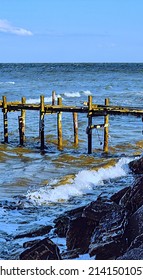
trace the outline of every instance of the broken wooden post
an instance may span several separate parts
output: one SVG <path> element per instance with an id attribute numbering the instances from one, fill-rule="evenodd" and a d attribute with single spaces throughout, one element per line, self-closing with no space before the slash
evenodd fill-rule
<path id="1" fill-rule="evenodd" d="M 21 111 L 22 123 L 22 130 L 23 144 L 25 141 L 25 122 L 26 112 L 23 108 Z M 24 97 L 23 96 L 21 102 L 22 100 L 22 104 L 26 104 L 26 98 Z"/>
<path id="2" fill-rule="evenodd" d="M 56 103 L 56 92 L 54 91 L 52 91 L 52 105 L 55 105 Z"/>
<path id="3" fill-rule="evenodd" d="M 62 135 L 62 112 L 59 111 L 57 114 L 57 126 L 58 140 L 58 149 L 61 150 L 62 150 L 63 146 Z M 62 99 L 60 96 L 57 101 L 57 105 L 62 105 Z"/>
<path id="4" fill-rule="evenodd" d="M 24 137 L 23 128 L 23 119 L 20 115 L 18 118 L 19 128 L 19 142 L 22 147 L 24 143 L 24 139 L 23 135 Z"/>
<path id="5" fill-rule="evenodd" d="M 88 133 L 88 154 L 91 154 L 92 152 L 92 129 L 90 129 L 92 125 L 92 111 L 91 113 L 92 107 L 92 96 L 88 96 L 88 130 L 89 128 Z"/>
<path id="6" fill-rule="evenodd" d="M 44 150 L 44 110 L 45 112 L 44 107 L 44 97 L 42 94 L 40 97 L 40 128 L 39 126 L 40 130 L 39 128 L 40 135 L 41 147 L 40 146 L 41 150 Z"/>
<path id="7" fill-rule="evenodd" d="M 4 143 L 8 143 L 8 124 L 7 109 L 7 101 L 6 96 L 3 96 L 3 104 L 2 102 L 3 106 L 3 117 L 4 131 Z"/>
<path id="8" fill-rule="evenodd" d="M 77 146 L 78 144 L 78 116 L 76 112 L 73 112 L 73 119 L 74 133 L 74 145 Z"/>
<path id="9" fill-rule="evenodd" d="M 108 153 L 108 147 L 109 133 L 109 116 L 107 113 L 104 118 L 104 145 L 103 149 L 105 153 Z M 105 100 L 105 105 L 108 106 L 109 104 L 109 100 L 107 97 Z"/>

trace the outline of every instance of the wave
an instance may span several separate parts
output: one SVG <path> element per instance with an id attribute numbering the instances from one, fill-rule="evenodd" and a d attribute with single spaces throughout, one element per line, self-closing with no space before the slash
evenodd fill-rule
<path id="1" fill-rule="evenodd" d="M 14 81 L 11 81 L 7 82 L 0 82 L 0 85 L 6 84 L 10 84 L 14 85 L 16 83 Z"/>
<path id="2" fill-rule="evenodd" d="M 62 94 L 65 96 L 68 97 L 80 97 L 81 96 L 79 92 L 66 92 Z"/>
<path id="3" fill-rule="evenodd" d="M 79 91 L 75 92 L 67 92 L 63 93 L 63 96 L 70 97 L 68 98 L 73 97 L 71 98 L 78 97 L 76 98 L 83 96 L 81 95 L 89 96 L 87 95 L 92 95 L 92 93 L 88 90 L 84 91 L 81 91 L 77 92 Z"/>
<path id="4" fill-rule="evenodd" d="M 64 100 L 63 96 L 70 98 L 70 97 L 75 98 L 73 97 L 77 98 L 82 96 L 83 95 L 87 95 L 85 96 L 91 95 L 93 94 L 89 91 L 88 90 L 84 91 L 74 92 L 67 92 L 60 94 L 62 95 L 56 95 L 55 98 L 56 102 L 58 97 L 62 97 L 63 101 Z M 30 98 L 28 99 L 27 99 L 26 103 L 29 104 L 36 104 L 40 103 L 40 98 Z M 46 102 L 44 103 L 51 103 L 52 101 L 52 96 L 48 97 L 45 97 L 44 101 Z"/>
<path id="5" fill-rule="evenodd" d="M 30 98 L 26 100 L 26 103 L 29 104 L 39 104 L 40 102 L 40 98 Z M 48 97 L 45 97 L 44 100 L 45 103 L 52 103 L 52 96 Z M 55 98 L 56 101 L 58 97 L 62 97 L 59 95 L 58 94 Z"/>
<path id="6" fill-rule="evenodd" d="M 50 186 L 42 187 L 40 189 L 32 191 L 28 191 L 27 195 L 27 199 L 31 201 L 34 205 L 39 205 L 44 204 L 61 202 L 69 200 L 72 197 L 81 196 L 90 192 L 93 191 L 94 187 L 101 186 L 105 183 L 103 182 L 112 179 L 114 179 L 125 176 L 128 174 L 128 166 L 127 164 L 132 160 L 129 158 L 122 158 L 113 166 L 111 166 L 107 168 L 98 168 L 100 169 L 96 171 L 90 170 L 83 170 L 78 173 L 77 174 L 74 179 L 71 179 L 70 183 L 68 182 L 67 184 L 61 185 L 54 187 Z"/>

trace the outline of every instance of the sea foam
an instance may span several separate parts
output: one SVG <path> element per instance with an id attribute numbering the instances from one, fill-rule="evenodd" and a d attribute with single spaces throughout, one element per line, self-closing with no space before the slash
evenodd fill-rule
<path id="1" fill-rule="evenodd" d="M 96 171 L 90 170 L 83 170 L 77 173 L 75 177 L 70 181 L 72 182 L 62 185 L 53 187 L 48 185 L 37 190 L 33 190 L 28 191 L 27 195 L 27 199 L 31 201 L 33 204 L 38 205 L 52 203 L 56 203 L 66 201 L 70 199 L 72 197 L 81 196 L 85 194 L 91 193 L 97 186 L 101 186 L 105 183 L 103 182 L 109 180 L 114 179 L 125 176 L 128 174 L 128 166 L 127 164 L 132 160 L 129 158 L 122 158 L 113 166 L 111 166 L 107 168 L 100 168 Z"/>
<path id="2" fill-rule="evenodd" d="M 13 81 L 9 81 L 5 82 L 0 82 L 0 86 L 1 85 L 7 84 L 5 85 L 9 84 L 14 85 L 16 83 Z"/>
<path id="3" fill-rule="evenodd" d="M 89 96 L 87 95 L 92 95 L 92 94 L 89 90 L 85 90 L 85 91 L 70 92 L 67 92 L 63 93 L 63 96 L 70 98 L 70 97 L 75 98 L 73 97 L 77 98 L 83 96 L 81 95 Z"/>
<path id="4" fill-rule="evenodd" d="M 40 98 L 30 98 L 28 99 L 27 99 L 26 103 L 29 104 L 36 104 L 40 103 Z M 52 101 L 52 96 L 48 97 L 45 97 L 44 100 L 45 103 L 50 103 L 51 105 Z M 55 96 L 55 100 L 57 100 L 58 97 L 62 97 L 60 95 L 56 95 L 58 96 Z"/>

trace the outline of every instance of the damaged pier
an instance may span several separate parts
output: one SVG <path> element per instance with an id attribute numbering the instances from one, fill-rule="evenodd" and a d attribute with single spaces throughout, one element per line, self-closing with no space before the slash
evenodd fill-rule
<path id="1" fill-rule="evenodd" d="M 39 127 L 40 147 L 43 151 L 45 146 L 44 118 L 46 114 L 57 114 L 57 129 L 58 149 L 61 150 L 63 149 L 62 124 L 62 113 L 72 113 L 74 141 L 74 144 L 77 148 L 78 144 L 78 114 L 87 114 L 87 128 L 85 129 L 87 134 L 87 138 L 88 154 L 92 154 L 92 133 L 93 129 L 104 128 L 104 142 L 103 149 L 106 154 L 108 151 L 109 125 L 109 115 L 133 115 L 136 117 L 140 117 L 143 122 L 143 109 L 134 107 L 111 106 L 107 97 L 104 104 L 105 105 L 93 104 L 92 100 L 92 96 L 88 96 L 88 101 L 84 102 L 84 106 L 67 106 L 62 103 L 62 99 L 60 96 L 57 100 L 57 104 L 56 105 L 55 97 L 56 95 L 54 90 L 52 93 L 52 104 L 45 104 L 43 95 L 40 96 L 40 100 L 39 104 L 30 104 L 26 103 L 26 98 L 22 97 L 21 101 L 7 102 L 6 96 L 3 96 L 0 102 L 0 107 L 3 113 L 3 123 L 4 139 L 4 143 L 8 143 L 8 113 L 18 111 L 20 111 L 20 116 L 18 117 L 19 131 L 19 143 L 22 147 L 25 142 L 25 134 L 26 112 L 28 110 L 35 111 L 39 111 Z M 94 117 L 98 117 L 103 115 L 103 123 L 99 124 L 93 124 Z"/>

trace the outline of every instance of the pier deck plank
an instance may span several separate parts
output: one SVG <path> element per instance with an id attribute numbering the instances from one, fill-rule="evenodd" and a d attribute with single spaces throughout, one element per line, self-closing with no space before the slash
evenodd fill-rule
<path id="1" fill-rule="evenodd" d="M 103 115 L 104 117 L 106 114 L 113 115 L 129 115 L 127 114 L 138 116 L 143 116 L 143 109 L 135 107 L 117 106 L 108 106 L 96 104 L 92 104 L 92 108 L 90 111 L 93 116 Z M 45 114 L 63 112 L 69 112 L 84 113 L 88 113 L 89 111 L 88 106 L 79 106 L 53 105 L 45 104 L 44 107 Z M 30 111 L 40 110 L 40 104 L 23 104 L 20 102 L 7 102 L 7 108 L 8 112 L 14 111 L 25 110 L 32 110 Z M 3 108 L 3 104 L 1 100 L 0 103 L 0 108 Z"/>

